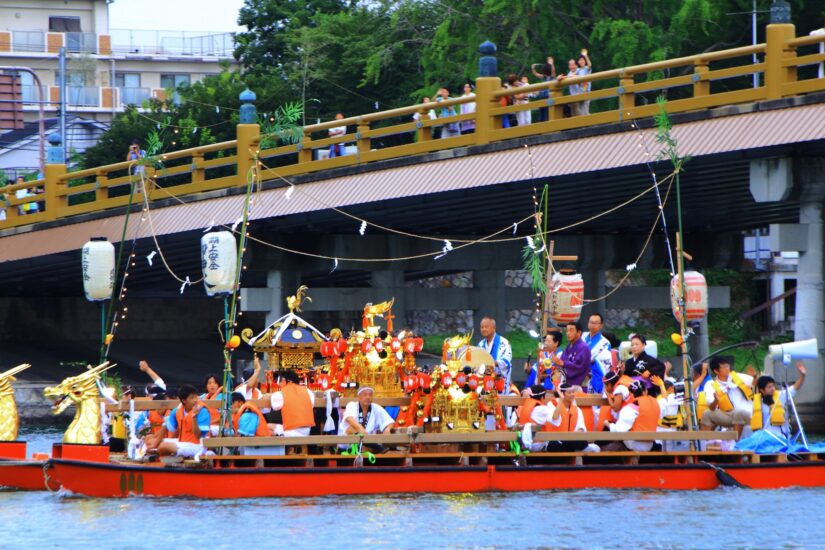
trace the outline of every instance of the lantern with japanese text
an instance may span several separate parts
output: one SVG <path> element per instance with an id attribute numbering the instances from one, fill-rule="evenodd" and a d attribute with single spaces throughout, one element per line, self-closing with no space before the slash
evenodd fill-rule
<path id="1" fill-rule="evenodd" d="M 234 289 L 237 272 L 237 246 L 235 236 L 228 231 L 206 233 L 201 240 L 201 253 L 203 280 L 207 295 L 211 296 L 231 294 Z"/>
<path id="2" fill-rule="evenodd" d="M 110 299 L 113 295 L 115 272 L 115 250 L 113 245 L 104 238 L 93 238 L 82 247 L 82 271 L 85 296 L 90 301 L 102 301 Z"/>
<path id="3" fill-rule="evenodd" d="M 545 307 L 556 326 L 563 326 L 570 322 L 575 322 L 579 320 L 583 303 L 584 284 L 580 274 L 567 275 L 556 272 L 551 279 L 551 286 L 548 290 L 546 300 Z"/>

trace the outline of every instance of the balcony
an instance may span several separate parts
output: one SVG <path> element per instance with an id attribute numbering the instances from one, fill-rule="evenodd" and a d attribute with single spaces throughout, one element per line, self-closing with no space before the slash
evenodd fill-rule
<path id="1" fill-rule="evenodd" d="M 64 46 L 67 52 L 97 55 L 109 55 L 113 54 L 128 55 L 231 58 L 234 48 L 234 35 L 230 33 L 212 33 L 192 31 L 165 31 L 113 29 L 109 35 L 80 32 L 53 32 L 33 30 L 16 31 L 0 31 L 0 53 L 55 54 Z"/>
<path id="2" fill-rule="evenodd" d="M 152 90 L 149 88 L 118 87 L 120 98 L 120 105 L 124 106 L 127 105 L 135 105 L 139 107 L 144 103 L 142 102 L 149 100 L 152 96 Z"/>
<path id="3" fill-rule="evenodd" d="M 128 105 L 142 107 L 144 102 L 153 98 L 163 100 L 166 96 L 166 90 L 152 88 L 122 87 L 114 88 L 103 86 L 66 86 L 66 98 L 69 111 L 100 111 L 111 112 L 112 110 L 121 111 Z M 36 85 L 20 85 L 21 97 L 25 111 L 37 110 L 40 98 Z M 56 110 L 60 102 L 60 92 L 58 86 L 45 86 L 44 109 L 49 111 Z"/>
<path id="4" fill-rule="evenodd" d="M 101 93 L 102 88 L 94 87 L 87 87 L 67 86 L 67 102 L 70 107 L 96 107 L 101 106 L 102 102 Z"/>

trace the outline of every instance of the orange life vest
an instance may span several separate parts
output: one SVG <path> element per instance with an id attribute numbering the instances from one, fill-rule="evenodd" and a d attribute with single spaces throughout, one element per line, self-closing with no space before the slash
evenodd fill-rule
<path id="1" fill-rule="evenodd" d="M 541 402 L 535 399 L 531 398 L 526 398 L 522 404 L 517 410 L 518 414 L 518 420 L 519 424 L 525 425 L 529 423 L 534 423 L 531 419 L 531 413 L 535 407 L 541 405 Z"/>
<path id="2" fill-rule="evenodd" d="M 593 407 L 591 406 L 578 407 L 579 409 L 584 416 L 584 420 L 585 426 L 588 432 L 594 431 L 594 427 L 595 419 L 593 409 Z M 588 397 L 588 394 L 584 393 L 578 393 L 575 397 Z"/>
<path id="3" fill-rule="evenodd" d="M 283 427 L 285 431 L 301 428 L 315 426 L 313 405 L 306 388 L 300 385 L 293 383 L 287 383 L 281 390 L 284 402 L 282 410 Z"/>
<path id="4" fill-rule="evenodd" d="M 193 425 L 196 420 L 196 415 L 188 414 L 184 414 L 183 405 L 179 405 L 175 411 L 176 419 L 178 430 L 177 429 L 178 440 L 183 443 L 186 442 L 191 443 L 200 444 L 200 439 L 196 437 L 193 431 Z M 207 437 L 209 433 L 201 433 L 201 437 Z M 205 404 L 199 400 L 198 403 L 205 408 L 206 408 Z"/>
<path id="5" fill-rule="evenodd" d="M 656 399 L 647 395 L 643 395 L 635 399 L 635 404 L 631 405 L 637 409 L 639 413 L 630 431 L 633 432 L 653 432 L 657 431 L 658 422 L 660 417 L 660 408 Z"/>
<path id="6" fill-rule="evenodd" d="M 166 412 L 165 415 L 161 415 L 158 410 L 151 410 L 148 415 L 148 419 L 150 428 L 152 434 L 157 434 L 162 428 L 164 424 L 164 420 L 167 415 L 168 417 L 169 411 Z"/>
<path id="7" fill-rule="evenodd" d="M 220 423 L 220 412 L 218 408 L 208 407 L 210 415 L 210 424 L 216 425 Z M 223 387 L 219 387 L 215 392 L 205 394 L 205 399 L 210 400 L 217 399 L 217 395 L 221 394 L 223 391 Z"/>
<path id="8" fill-rule="evenodd" d="M 599 414 L 597 421 L 597 431 L 605 431 L 604 422 L 613 420 L 611 405 L 605 405 L 600 407 Z M 619 385 L 627 387 L 632 383 L 633 379 L 623 374 L 616 383 L 615 386 L 619 386 Z M 623 400 L 622 407 L 627 406 L 633 403 L 634 399 L 631 393 L 628 393 L 628 396 Z M 611 393 L 608 398 L 609 401 L 612 401 L 613 394 Z"/>
<path id="9" fill-rule="evenodd" d="M 559 426 L 554 426 L 549 422 L 544 426 L 548 429 L 545 431 L 558 432 L 570 432 L 575 430 L 580 412 L 578 406 L 574 404 L 569 410 L 565 408 L 563 401 L 559 401 L 557 405 L 554 400 L 553 402 L 560 411 L 561 422 Z"/>
<path id="10" fill-rule="evenodd" d="M 253 437 L 266 437 L 271 435 L 266 419 L 258 408 L 254 405 L 250 403 L 244 403 L 237 412 L 232 414 L 232 420 L 234 431 L 238 435 L 239 423 L 239 419 L 244 412 L 253 412 L 258 418 L 258 422 L 256 431 Z"/>

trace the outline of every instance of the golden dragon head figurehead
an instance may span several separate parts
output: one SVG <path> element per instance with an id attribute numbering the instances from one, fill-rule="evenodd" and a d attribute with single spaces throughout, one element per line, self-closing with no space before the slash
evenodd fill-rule
<path id="1" fill-rule="evenodd" d="M 394 297 L 388 301 L 382 302 L 377 304 L 367 303 L 364 308 L 363 313 L 364 322 L 363 327 L 368 336 L 373 337 L 377 336 L 379 332 L 379 328 L 374 323 L 374 317 L 380 317 L 387 320 L 387 330 L 392 333 L 392 321 L 394 317 L 391 312 L 392 307 L 394 303 Z"/>
<path id="2" fill-rule="evenodd" d="M 458 335 L 444 340 L 444 356 L 445 362 L 449 365 L 454 362 L 458 362 L 460 358 L 462 349 L 469 345 L 472 338 L 473 332 L 471 331 L 463 335 Z"/>
<path id="3" fill-rule="evenodd" d="M 0 373 L 0 397 L 4 397 L 13 395 L 14 391 L 11 383 L 16 381 L 15 375 L 16 375 L 32 366 L 29 364 L 22 364 Z"/>
<path id="4" fill-rule="evenodd" d="M 116 365 L 105 362 L 78 375 L 66 378 L 59 385 L 44 388 L 44 397 L 56 399 L 51 409 L 54 415 L 60 414 L 72 403 L 78 406 L 85 400 L 96 400 L 101 396 L 97 384 L 101 373 Z"/>

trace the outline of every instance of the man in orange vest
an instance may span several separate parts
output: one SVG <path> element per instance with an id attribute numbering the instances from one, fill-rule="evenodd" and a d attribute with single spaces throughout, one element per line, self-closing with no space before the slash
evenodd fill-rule
<path id="1" fill-rule="evenodd" d="M 648 395 L 645 384 L 638 380 L 634 380 L 630 385 L 629 389 L 635 400 L 623 406 L 615 423 L 610 421 L 604 421 L 605 428 L 612 432 L 656 432 L 662 414 L 660 406 L 656 399 Z M 625 441 L 614 441 L 602 447 L 602 451 L 618 451 L 631 450 L 641 452 L 646 452 L 652 450 L 655 441 L 641 441 L 627 440 Z"/>
<path id="2" fill-rule="evenodd" d="M 200 400 L 196 389 L 188 385 L 182 385 L 178 394 L 181 404 L 171 411 L 167 417 L 164 426 L 157 435 L 161 443 L 157 446 L 159 455 L 173 455 L 190 458 L 197 457 L 205 451 L 201 442 L 202 438 L 209 436 L 210 426 L 210 414 L 207 407 Z M 176 439 L 164 440 L 169 432 L 176 434 Z"/>
<path id="3" fill-rule="evenodd" d="M 315 394 L 306 387 L 300 385 L 297 373 L 292 370 L 283 370 L 280 377 L 281 390 L 272 394 L 270 399 L 272 410 L 281 411 L 284 436 L 310 436 L 310 429 L 315 426 L 314 413 Z"/>
<path id="4" fill-rule="evenodd" d="M 245 396 L 238 392 L 233 392 L 231 396 L 232 421 L 232 433 L 242 437 L 265 437 L 273 435 L 262 413 L 255 405 L 246 402 Z"/>

